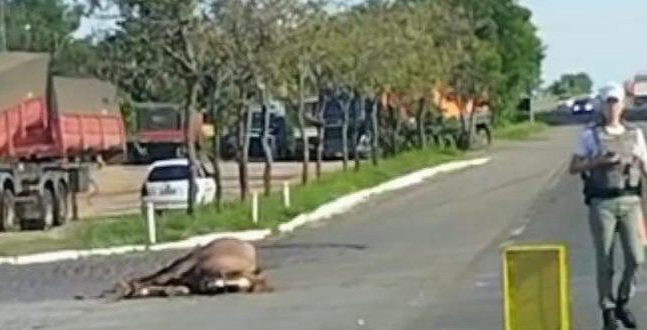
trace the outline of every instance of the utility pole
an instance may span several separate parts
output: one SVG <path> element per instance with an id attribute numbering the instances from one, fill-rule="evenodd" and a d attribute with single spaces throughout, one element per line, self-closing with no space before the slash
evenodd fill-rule
<path id="1" fill-rule="evenodd" d="M 529 119 L 531 124 L 535 124 L 535 115 L 533 102 L 533 93 L 531 88 L 528 93 L 528 99 L 529 115 Z"/>
<path id="2" fill-rule="evenodd" d="M 1 37 L 0 44 L 0 52 L 6 52 L 7 50 L 7 43 L 6 22 L 6 7 L 5 9 L 6 4 L 6 0 L 0 0 L 0 39 Z"/>

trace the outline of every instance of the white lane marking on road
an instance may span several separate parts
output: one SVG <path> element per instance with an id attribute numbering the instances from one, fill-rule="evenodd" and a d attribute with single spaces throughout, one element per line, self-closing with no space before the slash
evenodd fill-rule
<path id="1" fill-rule="evenodd" d="M 509 236 L 512 237 L 516 237 L 522 235 L 526 228 L 526 225 L 522 225 L 522 226 L 516 228 L 512 230 L 511 231 Z"/>

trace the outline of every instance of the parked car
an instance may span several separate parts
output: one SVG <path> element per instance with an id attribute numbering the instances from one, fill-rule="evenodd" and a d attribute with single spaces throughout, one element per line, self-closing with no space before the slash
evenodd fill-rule
<path id="1" fill-rule="evenodd" d="M 188 160 L 184 158 L 154 161 L 149 167 L 147 176 L 141 190 L 141 200 L 143 209 L 146 202 L 152 202 L 156 211 L 176 209 L 186 209 L 188 206 L 189 177 L 190 173 Z M 196 170 L 197 175 L 195 179 L 196 185 L 195 205 L 202 205 L 210 203 L 215 199 L 216 186 L 215 181 L 207 172 L 206 168 L 200 163 Z"/>
<path id="2" fill-rule="evenodd" d="M 595 108 L 595 106 L 594 99 L 590 98 L 586 97 L 588 98 L 583 98 L 575 100 L 570 108 L 572 114 L 589 114 L 593 112 Z"/>

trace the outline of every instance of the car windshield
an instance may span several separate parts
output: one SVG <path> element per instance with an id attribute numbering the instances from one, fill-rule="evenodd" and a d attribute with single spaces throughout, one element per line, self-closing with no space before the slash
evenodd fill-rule
<path id="1" fill-rule="evenodd" d="M 188 166 L 184 165 L 174 165 L 172 166 L 168 166 L 158 167 L 152 170 L 148 178 L 149 182 L 171 181 L 178 180 L 185 180 L 189 178 L 189 170 Z"/>

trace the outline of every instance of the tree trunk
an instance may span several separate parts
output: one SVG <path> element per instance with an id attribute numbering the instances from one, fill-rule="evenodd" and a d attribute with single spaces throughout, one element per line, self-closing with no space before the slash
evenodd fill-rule
<path id="1" fill-rule="evenodd" d="M 342 107 L 343 114 L 342 121 L 342 138 L 343 170 L 346 171 L 348 170 L 349 155 L 348 146 L 348 131 L 349 113 L 351 105 L 353 101 L 352 95 L 350 94 L 346 96 L 348 96 L 348 100 L 343 102 Z"/>
<path id="2" fill-rule="evenodd" d="M 397 156 L 400 151 L 400 148 L 398 139 L 400 136 L 402 124 L 402 120 L 400 112 L 400 109 L 396 107 L 396 108 L 393 109 L 394 119 L 393 125 L 394 123 L 392 139 L 393 146 L 392 144 L 393 151 L 392 156 Z"/>
<path id="3" fill-rule="evenodd" d="M 322 171 L 322 164 L 324 151 L 325 133 L 325 112 L 327 100 L 325 95 L 320 91 L 319 100 L 319 107 L 317 115 L 318 120 L 317 131 L 318 142 L 317 147 L 316 172 L 316 176 L 317 180 L 321 179 Z"/>
<path id="4" fill-rule="evenodd" d="M 472 148 L 472 145 L 475 137 L 476 131 L 475 132 L 476 124 L 475 126 L 476 113 L 476 109 L 475 104 L 473 104 L 469 115 L 468 142 L 468 148 Z"/>
<path id="5" fill-rule="evenodd" d="M 377 166 L 379 163 L 378 157 L 379 155 L 379 135 L 378 108 L 379 96 L 376 97 L 372 105 L 371 116 L 371 123 L 372 127 L 371 132 L 372 136 L 371 143 L 371 156 L 373 165 Z"/>
<path id="6" fill-rule="evenodd" d="M 306 185 L 309 181 L 309 153 L 309 143 L 308 138 L 305 131 L 306 124 L 305 113 L 305 73 L 303 68 L 301 68 L 299 74 L 299 97 L 298 120 L 298 128 L 300 132 L 303 147 L 302 154 L 303 152 L 302 169 L 302 184 Z"/>
<path id="7" fill-rule="evenodd" d="M 352 138 L 354 142 L 354 170 L 359 172 L 360 166 L 360 156 L 358 151 L 359 143 L 359 132 L 360 126 L 359 122 L 361 117 L 365 110 L 365 105 L 364 101 L 355 91 L 352 96 L 353 98 L 352 108 L 353 116 L 353 134 Z"/>
<path id="8" fill-rule="evenodd" d="M 216 194 L 215 203 L 218 211 L 222 211 L 223 197 L 222 174 L 220 163 L 221 161 L 220 151 L 221 129 L 222 122 L 220 107 L 216 105 L 216 100 L 220 93 L 220 86 L 215 81 L 211 81 L 211 89 L 209 97 L 209 109 L 212 120 L 213 129 L 214 129 L 212 140 L 213 156 L 211 160 L 214 171 L 214 179 L 216 186 Z"/>
<path id="9" fill-rule="evenodd" d="M 386 107 L 388 114 L 388 121 L 387 126 L 389 130 L 389 135 L 388 133 L 389 140 L 388 156 L 392 157 L 395 155 L 396 151 L 396 143 L 395 123 L 395 119 L 393 107 L 387 104 Z"/>
<path id="10" fill-rule="evenodd" d="M 220 155 L 220 144 L 221 132 L 220 128 L 214 126 L 214 135 L 213 140 L 214 158 L 212 161 L 214 169 L 214 179 L 216 187 L 216 198 L 215 200 L 218 211 L 221 211 L 223 206 L 223 193 L 222 174 L 222 170 L 220 164 L 221 160 Z"/>
<path id="11" fill-rule="evenodd" d="M 426 101 L 423 96 L 419 101 L 419 106 L 416 120 L 418 135 L 418 145 L 420 149 L 425 149 L 427 146 L 427 138 L 425 130 L 425 124 L 427 111 L 426 110 Z"/>
<path id="12" fill-rule="evenodd" d="M 246 102 L 241 102 L 239 112 L 240 114 L 238 126 L 237 142 L 238 146 L 237 155 L 239 178 L 241 200 L 245 201 L 247 199 L 249 192 L 248 160 L 249 156 L 249 139 L 248 135 L 251 119 L 252 116 L 248 113 L 246 106 Z M 245 99 L 246 97 L 246 93 L 241 93 Z"/>
<path id="13" fill-rule="evenodd" d="M 184 126 L 187 154 L 189 166 L 188 190 L 187 209 L 187 214 L 194 215 L 195 199 L 197 191 L 196 174 L 196 152 L 194 139 L 196 135 L 194 131 L 193 118 L 194 109 L 197 103 L 198 91 L 200 81 L 196 78 L 187 79 L 188 91 L 188 98 L 185 106 L 184 119 Z"/>
<path id="14" fill-rule="evenodd" d="M 263 176 L 264 193 L 267 197 L 271 192 L 271 177 L 273 160 L 272 149 L 270 143 L 270 114 L 269 109 L 267 105 L 267 101 L 266 92 L 264 88 L 260 88 L 260 97 L 263 121 L 262 126 L 261 141 L 264 153 L 264 160 L 265 160 Z"/>
<path id="15" fill-rule="evenodd" d="M 459 110 L 460 108 L 459 115 L 461 126 L 460 139 L 456 142 L 460 149 L 468 149 L 469 139 L 465 137 L 469 134 L 469 129 L 467 126 L 468 118 L 466 118 L 466 104 L 461 100 L 459 103 Z"/>

